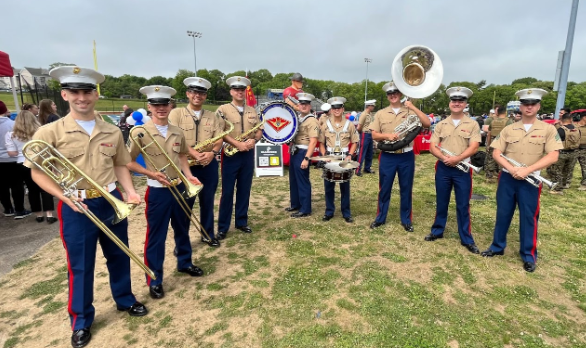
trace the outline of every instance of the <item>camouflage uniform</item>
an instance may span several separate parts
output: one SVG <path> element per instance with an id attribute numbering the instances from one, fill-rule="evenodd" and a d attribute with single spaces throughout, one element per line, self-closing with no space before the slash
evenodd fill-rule
<path id="1" fill-rule="evenodd" d="M 579 128 L 581 135 L 579 148 L 576 151 L 576 161 L 580 164 L 581 170 L 581 186 L 578 190 L 586 190 L 586 125 Z M 568 183 L 572 183 L 571 182 L 573 175 L 573 169 L 569 176 Z"/>
<path id="2" fill-rule="evenodd" d="M 485 158 L 484 169 L 486 174 L 486 178 L 489 179 L 495 178 L 500 170 L 499 166 L 492 156 L 493 148 L 489 147 L 491 145 L 487 143 L 487 153 Z M 497 138 L 504 127 L 513 123 L 510 119 L 506 118 L 496 118 L 491 120 L 489 124 L 489 131 L 491 135 L 491 141 Z"/>
<path id="3" fill-rule="evenodd" d="M 559 157 L 557 162 L 551 166 L 551 179 L 558 184 L 554 189 L 556 191 L 562 191 L 562 190 L 570 187 L 571 179 L 571 174 L 576 163 L 577 154 L 576 151 L 580 144 L 581 135 L 580 130 L 572 125 L 569 127 L 563 124 L 560 128 L 564 134 L 563 144 L 564 148 L 560 151 Z"/>

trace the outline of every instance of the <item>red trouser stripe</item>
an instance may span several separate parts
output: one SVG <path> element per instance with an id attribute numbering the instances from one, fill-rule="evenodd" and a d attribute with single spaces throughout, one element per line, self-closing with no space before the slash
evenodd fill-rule
<path id="1" fill-rule="evenodd" d="M 532 257 L 533 255 L 534 262 L 536 261 L 535 252 L 536 252 L 537 244 L 537 240 L 538 220 L 538 215 L 540 211 L 540 197 L 543 185 L 544 184 L 540 184 L 538 194 L 537 203 L 537 207 L 534 215 L 534 219 L 533 224 L 534 222 L 533 241 L 533 246 L 531 252 Z"/>
<path id="2" fill-rule="evenodd" d="M 62 241 L 66 254 L 68 271 L 69 275 L 69 281 L 68 279 L 69 285 L 68 306 L 68 310 L 69 314 L 73 317 L 72 324 L 72 330 L 74 329 L 76 320 L 78 315 L 71 310 L 73 292 L 74 276 L 70 263 L 69 255 L 66 243 L 63 234 L 63 226 L 62 209 L 63 201 L 59 201 L 57 209 L 57 212 L 60 223 L 60 234 Z"/>
<path id="3" fill-rule="evenodd" d="M 469 225 L 468 230 L 470 237 L 471 235 L 471 221 L 470 206 L 470 202 L 473 190 L 473 171 L 471 168 L 469 171 L 470 173 L 471 185 L 470 189 L 468 205 L 469 205 L 468 210 Z"/>

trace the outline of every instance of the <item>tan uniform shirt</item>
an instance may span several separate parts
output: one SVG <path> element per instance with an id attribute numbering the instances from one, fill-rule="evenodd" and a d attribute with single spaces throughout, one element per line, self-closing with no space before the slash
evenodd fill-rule
<path id="1" fill-rule="evenodd" d="M 374 121 L 370 124 L 369 128 L 371 131 L 375 131 L 379 133 L 389 133 L 387 134 L 395 133 L 395 128 L 403 122 L 411 115 L 416 115 L 414 112 L 403 106 L 402 106 L 399 111 L 396 115 L 394 111 L 390 106 L 377 112 L 374 117 Z"/>
<path id="2" fill-rule="evenodd" d="M 525 165 L 529 166 L 535 163 L 545 154 L 562 149 L 563 145 L 555 127 L 539 120 L 535 120 L 528 132 L 526 132 L 523 123 L 520 121 L 508 126 L 504 128 L 496 139 L 490 145 L 492 148 L 500 150 L 504 155 Z"/>
<path id="3" fill-rule="evenodd" d="M 336 132 L 341 132 L 345 125 L 347 120 L 343 117 L 340 123 L 336 123 L 333 116 L 330 121 L 330 122 L 335 132 L 331 132 L 325 121 L 322 126 L 319 137 L 319 141 L 327 147 L 325 148 L 334 148 L 336 143 Z M 346 132 L 340 133 L 340 148 L 350 148 L 351 143 L 357 143 L 359 140 L 359 136 L 353 123 L 348 121 L 349 125 Z"/>
<path id="4" fill-rule="evenodd" d="M 463 153 L 469 146 L 471 142 L 481 142 L 480 128 L 477 122 L 468 117 L 465 116 L 460 119 L 458 126 L 454 125 L 452 117 L 450 116 L 444 120 L 440 121 L 435 128 L 430 141 L 441 146 L 442 148 L 451 152 L 457 156 Z"/>
<path id="5" fill-rule="evenodd" d="M 321 128 L 325 123 L 329 117 L 327 114 L 322 114 L 322 116 L 320 116 L 319 121 L 318 119 L 320 130 Z"/>
<path id="6" fill-rule="evenodd" d="M 299 145 L 308 145 L 310 141 L 310 138 L 318 138 L 320 133 L 319 129 L 320 129 L 318 121 L 314 116 L 310 117 L 307 117 L 300 125 L 297 133 L 294 140 L 294 144 Z"/>
<path id="7" fill-rule="evenodd" d="M 69 114 L 64 117 L 42 127 L 34 134 L 33 139 L 45 141 L 54 147 L 70 161 L 99 185 L 104 186 L 117 181 L 113 166 L 124 166 L 131 161 L 121 133 L 117 127 L 106 122 L 99 118 L 95 118 L 95 126 L 90 136 Z M 93 188 L 83 179 L 77 186 L 78 189 L 88 189 Z M 34 165 L 27 160 L 24 165 L 30 168 Z"/>
<path id="8" fill-rule="evenodd" d="M 200 114 L 198 126 L 195 122 L 199 119 L 195 116 L 194 112 L 186 107 L 173 109 L 170 113 L 168 121 L 169 123 L 179 127 L 183 132 L 187 146 L 190 147 L 194 147 L 195 145 L 219 135 L 223 131 L 225 122 L 222 118 L 210 111 L 202 109 Z"/>
<path id="9" fill-rule="evenodd" d="M 182 131 L 179 127 L 169 124 L 166 139 L 161 135 L 151 120 L 144 124 L 144 128 L 151 133 L 156 142 L 163 148 L 169 157 L 178 168 L 181 168 L 179 154 L 188 154 L 188 148 Z M 153 171 L 157 171 L 167 165 L 168 161 L 166 157 L 154 143 L 144 150 L 157 168 L 154 168 L 150 161 L 145 158 L 145 163 L 148 170 Z M 134 141 L 131 141 L 130 151 L 130 155 L 134 161 L 141 152 L 139 148 Z M 180 175 L 170 166 L 164 170 L 170 179 L 175 179 Z M 140 146 L 144 146 L 152 141 L 146 134 L 144 138 L 139 138 Z M 140 131 L 138 128 L 132 128 L 130 134 L 131 137 L 136 137 Z"/>
<path id="10" fill-rule="evenodd" d="M 375 114 L 374 112 L 363 112 L 360 116 L 359 120 L 359 124 L 361 127 L 362 132 L 369 133 L 371 132 L 370 128 L 369 128 L 371 123 L 373 122 Z"/>
<path id="11" fill-rule="evenodd" d="M 239 112 L 235 105 L 230 103 L 222 105 L 218 108 L 216 112 L 219 116 L 224 118 L 229 121 L 234 125 L 234 129 L 228 134 L 232 137 L 235 138 L 244 133 L 248 131 L 255 126 L 260 122 L 260 118 L 255 109 L 246 105 L 244 107 L 243 116 L 241 117 Z M 229 130 L 228 125 L 226 122 L 223 130 Z"/>

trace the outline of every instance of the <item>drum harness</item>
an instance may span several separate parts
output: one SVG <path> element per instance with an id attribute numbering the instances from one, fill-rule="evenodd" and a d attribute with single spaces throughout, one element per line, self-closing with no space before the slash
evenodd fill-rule
<path id="1" fill-rule="evenodd" d="M 347 119 L 345 124 L 343 128 L 340 132 L 336 132 L 333 127 L 330 121 L 330 119 L 326 120 L 326 124 L 330 132 L 336 134 L 335 146 L 333 148 L 331 147 L 326 147 L 327 149 L 328 154 L 336 154 L 336 155 L 340 154 L 347 155 L 349 149 L 346 147 L 342 148 L 341 145 L 340 133 L 347 133 L 350 123 L 349 119 L 348 121 Z"/>

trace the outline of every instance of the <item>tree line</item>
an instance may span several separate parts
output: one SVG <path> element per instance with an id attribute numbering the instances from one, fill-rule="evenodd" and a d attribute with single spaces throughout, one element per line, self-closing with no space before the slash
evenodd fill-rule
<path id="1" fill-rule="evenodd" d="M 475 93 L 469 102 L 470 112 L 474 115 L 480 115 L 486 113 L 496 105 L 505 105 L 510 101 L 516 100 L 515 92 L 524 88 L 542 88 L 550 92 L 543 99 L 541 113 L 550 113 L 555 111 L 557 92 L 553 92 L 553 81 L 544 81 L 531 77 L 527 77 L 514 80 L 509 84 L 496 85 L 487 83 L 483 80 L 478 82 L 460 81 L 453 82 L 448 85 L 442 84 L 434 94 L 426 98 L 413 101 L 426 113 L 442 114 L 449 113 L 448 105 L 449 101 L 445 92 L 446 88 L 453 86 L 463 86 L 469 88 Z M 219 103 L 231 100 L 228 87 L 224 81 L 231 76 L 248 76 L 251 81 L 254 94 L 258 96 L 266 95 L 268 89 L 282 89 L 291 85 L 289 78 L 293 73 L 278 73 L 274 75 L 267 69 L 246 72 L 242 70 L 226 74 L 216 69 L 210 70 L 202 69 L 197 71 L 197 76 L 207 79 L 213 85 L 208 92 L 208 102 L 213 103 Z M 143 86 L 156 84 L 170 86 L 178 90 L 177 99 L 184 99 L 186 88 L 183 83 L 183 79 L 196 75 L 191 71 L 180 68 L 174 77 L 155 76 L 150 78 L 140 77 L 126 74 L 119 77 L 105 75 L 106 79 L 100 86 L 101 94 L 109 98 L 118 98 L 122 95 L 129 95 L 137 99 L 144 98 L 138 91 Z M 342 96 L 347 98 L 346 110 L 355 110 L 359 111 L 363 109 L 365 81 L 350 83 L 305 78 L 303 90 L 314 95 L 324 101 L 333 96 Z M 568 81 L 565 106 L 573 109 L 586 108 L 586 82 L 577 83 Z M 382 90 L 382 86 L 389 81 L 374 82 L 368 80 L 368 92 L 367 99 L 376 99 L 378 108 L 384 107 L 388 105 L 385 94 Z"/>

